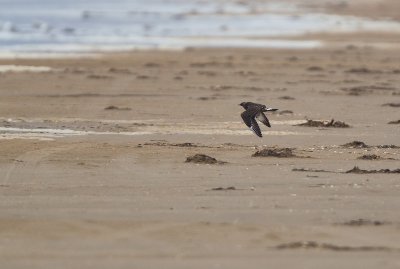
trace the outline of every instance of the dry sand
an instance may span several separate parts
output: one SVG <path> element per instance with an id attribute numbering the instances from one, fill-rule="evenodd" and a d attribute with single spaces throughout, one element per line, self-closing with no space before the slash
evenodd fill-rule
<path id="1" fill-rule="evenodd" d="M 385 50 L 355 46 L 347 46 L 310 51 L 225 49 L 221 50 L 189 50 L 181 52 L 139 52 L 106 55 L 97 59 L 35 60 L 1 60 L 0 64 L 53 67 L 51 72 L 8 72 L 0 74 L 0 258 L 1 268 L 267 268 L 378 268 L 400 268 L 400 175 L 395 173 L 354 174 L 345 172 L 357 165 L 361 170 L 400 169 L 400 149 L 381 145 L 400 145 L 400 125 L 387 122 L 399 120 L 400 86 L 400 47 Z M 270 114 L 272 129 L 262 126 L 264 137 L 259 139 L 241 123 L 241 101 L 254 101 L 294 113 Z M 292 148 L 293 157 L 251 157 L 256 152 L 264 147 Z M 350 128 L 293 126 L 306 120 L 337 120 L 350 124 Z M 227 163 L 205 164 L 186 163 L 186 158 L 195 154 L 205 154 Z M 358 148 L 340 146 L 355 140 L 363 141 L 370 147 Z M 367 161 L 358 157 L 375 154 L 382 158 Z"/>

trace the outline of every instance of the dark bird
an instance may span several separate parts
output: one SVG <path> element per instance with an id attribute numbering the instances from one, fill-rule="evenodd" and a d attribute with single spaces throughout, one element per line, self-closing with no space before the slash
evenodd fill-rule
<path id="1" fill-rule="evenodd" d="M 273 111 L 275 111 L 279 109 L 269 108 L 268 109 L 265 105 L 249 102 L 243 102 L 238 105 L 242 106 L 245 110 L 241 115 L 242 118 L 244 122 L 257 136 L 262 137 L 262 134 L 259 126 L 256 120 L 256 118 L 261 122 L 266 125 L 266 126 L 271 127 L 270 123 L 264 112 Z"/>

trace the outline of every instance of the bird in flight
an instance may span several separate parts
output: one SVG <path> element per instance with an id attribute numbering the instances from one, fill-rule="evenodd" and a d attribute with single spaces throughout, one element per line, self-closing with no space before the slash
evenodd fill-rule
<path id="1" fill-rule="evenodd" d="M 245 110 L 241 115 L 242 118 L 244 122 L 257 136 L 262 137 L 262 134 L 259 126 L 256 120 L 256 118 L 261 122 L 266 125 L 266 126 L 271 127 L 270 123 L 264 112 L 273 111 L 275 111 L 279 109 L 272 108 L 268 108 L 264 105 L 250 102 L 243 102 L 239 104 L 239 105 L 243 107 Z"/>

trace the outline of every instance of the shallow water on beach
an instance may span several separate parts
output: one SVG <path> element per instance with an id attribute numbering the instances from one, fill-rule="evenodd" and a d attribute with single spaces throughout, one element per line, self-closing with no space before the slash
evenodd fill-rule
<path id="1" fill-rule="evenodd" d="M 5 139 L 13 139 L 17 138 L 26 139 L 36 139 L 43 140 L 64 137 L 90 135 L 113 135 L 134 136 L 138 136 L 156 134 L 177 134 L 200 135 L 252 135 L 252 132 L 243 127 L 242 122 L 213 122 L 215 123 L 202 124 L 180 123 L 172 123 L 154 124 L 150 126 L 146 126 L 134 131 L 92 131 L 68 129 L 69 128 L 59 129 L 55 128 L 15 127 L 0 127 L 0 140 Z M 266 135 L 303 135 L 304 133 L 284 131 L 269 131 Z M 289 121 L 272 121 L 273 124 L 280 125 L 287 125 L 295 123 L 301 123 L 305 120 L 293 120 Z M 133 121 L 112 121 L 121 123 L 124 122 L 135 122 Z"/>
<path id="2" fill-rule="evenodd" d="M 157 0 L 145 1 L 135 0 L 131 1 L 121 0 L 111 1 L 99 0 L 95 1 L 27 0 L 17 0 L 13 1 L 2 1 L 2 9 L 0 9 L 0 55 L 5 56 L 9 53 L 72 53 L 94 51 L 106 51 L 140 49 L 181 49 L 189 47 L 203 47 L 314 48 L 324 44 L 317 40 L 290 40 L 286 38 L 309 33 L 368 31 L 400 31 L 400 23 L 389 21 L 379 21 L 347 16 L 341 16 L 307 12 L 294 4 L 277 2 L 247 1 L 191 1 L 173 0 L 165 1 Z"/>

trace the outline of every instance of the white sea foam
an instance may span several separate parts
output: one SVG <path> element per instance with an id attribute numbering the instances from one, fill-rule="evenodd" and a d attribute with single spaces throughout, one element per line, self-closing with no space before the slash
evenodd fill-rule
<path id="1" fill-rule="evenodd" d="M 0 65 L 0 73 L 11 72 L 48 72 L 54 70 L 50 67 L 44 66 L 33 66 L 15 65 Z"/>
<path id="2" fill-rule="evenodd" d="M 49 59 L 55 59 L 78 58 L 96 58 L 100 57 L 100 53 L 91 52 L 83 53 L 80 51 L 59 52 L 53 51 L 32 51 L 32 50 L 25 52 L 19 52 L 11 50 L 7 49 L 9 50 L 0 51 L 0 59 L 40 59 L 44 58 Z"/>

